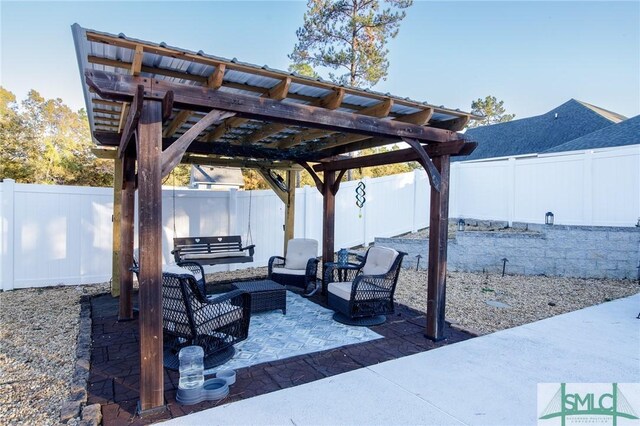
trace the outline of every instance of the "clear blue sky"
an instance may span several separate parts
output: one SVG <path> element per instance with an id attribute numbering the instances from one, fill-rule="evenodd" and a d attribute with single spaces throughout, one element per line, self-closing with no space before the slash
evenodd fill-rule
<path id="1" fill-rule="evenodd" d="M 563 1 L 559 2 L 416 1 L 402 25 L 398 37 L 389 44 L 391 64 L 387 81 L 380 82 L 374 89 L 438 105 L 469 110 L 473 99 L 491 94 L 504 101 L 508 111 L 522 117 L 541 114 L 573 97 L 628 116 L 640 115 L 640 1 L 622 2 Z M 306 1 L 275 2 L 15 2 L 1 1 L 1 84 L 22 99 L 31 87 L 46 97 L 59 97 L 76 110 L 84 105 L 70 27 L 75 22 L 85 27 L 176 46 L 286 70 L 289 63 L 287 56 L 296 41 L 295 31 L 301 25 Z"/>

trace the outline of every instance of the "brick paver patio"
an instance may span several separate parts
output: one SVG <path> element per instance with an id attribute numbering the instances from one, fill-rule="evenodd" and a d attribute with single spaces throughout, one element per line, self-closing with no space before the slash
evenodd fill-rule
<path id="1" fill-rule="evenodd" d="M 180 416 L 219 405 L 299 385 L 352 370 L 428 350 L 467 339 L 474 336 L 451 327 L 447 324 L 445 341 L 434 343 L 423 336 L 425 320 L 424 314 L 402 305 L 396 305 L 396 314 L 390 316 L 385 324 L 370 328 L 385 338 L 261 364 L 237 370 L 237 381 L 230 389 L 230 395 L 221 401 L 208 401 L 189 406 L 182 406 L 176 403 L 175 398 L 179 374 L 165 369 L 164 378 L 167 409 L 164 413 L 142 418 L 135 415 L 138 394 L 140 373 L 139 358 L 138 321 L 117 322 L 118 300 L 108 295 L 93 297 L 91 302 L 93 343 L 90 376 L 88 386 L 88 404 L 101 403 L 104 425 L 140 425 Z M 326 307 L 317 294 L 312 300 Z"/>

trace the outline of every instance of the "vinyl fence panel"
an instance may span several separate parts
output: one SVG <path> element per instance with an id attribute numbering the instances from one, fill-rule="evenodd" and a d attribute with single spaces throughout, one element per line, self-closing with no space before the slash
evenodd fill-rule
<path id="1" fill-rule="evenodd" d="M 609 149 L 456 163 L 451 168 L 449 217 L 543 223 L 545 211 L 553 211 L 556 224 L 579 225 L 634 226 L 640 217 L 640 145 Z M 0 185 L 0 265 L 1 289 L 101 282 L 110 280 L 111 272 L 113 191 L 109 188 L 95 188 L 18 184 L 6 178 Z M 270 256 L 283 254 L 284 205 L 272 191 L 216 191 L 170 188 L 163 189 L 162 208 L 163 262 L 172 263 L 173 237 L 229 235 L 241 235 L 245 243 L 256 244 L 254 263 L 208 267 L 209 272 L 266 265 Z M 377 237 L 388 237 L 428 227 L 430 188 L 425 171 L 417 170 L 407 174 L 365 179 L 366 202 L 361 210 L 355 204 L 355 191 L 359 181 L 343 182 L 336 198 L 335 249 L 369 244 Z M 295 237 L 322 240 L 322 197 L 314 186 L 296 189 Z"/>

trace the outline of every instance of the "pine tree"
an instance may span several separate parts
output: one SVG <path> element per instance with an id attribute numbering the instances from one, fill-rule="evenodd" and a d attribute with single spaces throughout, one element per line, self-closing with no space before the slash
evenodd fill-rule
<path id="1" fill-rule="evenodd" d="M 298 42 L 289 58 L 295 63 L 318 67 L 327 67 L 336 70 L 343 70 L 342 74 L 330 74 L 330 78 L 337 83 L 363 88 L 374 86 L 381 79 L 385 79 L 389 67 L 387 42 L 397 36 L 400 24 L 406 15 L 405 9 L 412 5 L 412 0 L 308 0 L 308 9 L 304 16 L 303 26 L 297 30 Z M 381 2 L 386 8 L 381 11 Z"/>
<path id="2" fill-rule="evenodd" d="M 503 105 L 505 101 L 499 101 L 493 96 L 486 96 L 484 100 L 479 98 L 471 104 L 472 113 L 479 116 L 484 117 L 480 120 L 471 121 L 469 128 L 470 128 L 495 124 L 510 121 L 515 118 L 515 114 L 507 114 Z"/>

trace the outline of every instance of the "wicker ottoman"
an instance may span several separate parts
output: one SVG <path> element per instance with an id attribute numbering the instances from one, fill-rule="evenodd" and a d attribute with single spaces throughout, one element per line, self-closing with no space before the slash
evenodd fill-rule
<path id="1" fill-rule="evenodd" d="M 286 314 L 286 291 L 285 287 L 270 280 L 261 280 L 257 281 L 250 281 L 234 283 L 233 286 L 240 290 L 250 293 L 251 297 L 251 313 L 282 309 L 283 314 Z"/>

